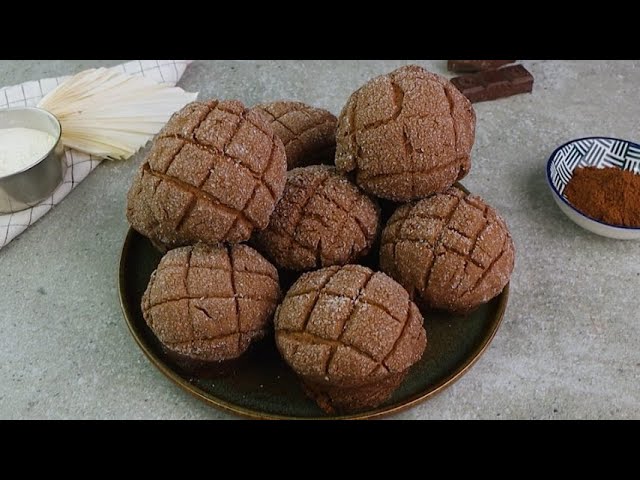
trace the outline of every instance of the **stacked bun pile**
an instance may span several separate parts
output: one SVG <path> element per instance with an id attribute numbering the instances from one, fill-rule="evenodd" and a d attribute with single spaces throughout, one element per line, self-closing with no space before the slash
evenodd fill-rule
<path id="1" fill-rule="evenodd" d="M 282 101 L 257 105 L 250 110 L 237 100 L 194 102 L 175 114 L 156 138 L 129 191 L 127 213 L 130 224 L 165 254 L 152 276 L 142 300 L 143 317 L 167 354 L 188 366 L 218 366 L 244 355 L 254 341 L 265 338 L 274 342 L 284 361 L 296 372 L 306 393 L 327 413 L 352 412 L 375 407 L 388 400 L 426 349 L 430 312 L 435 309 L 465 315 L 499 294 L 508 282 L 514 263 L 514 246 L 504 220 L 485 202 L 454 184 L 470 171 L 476 117 L 470 102 L 447 80 L 416 66 L 407 66 L 370 80 L 351 95 L 337 120 L 330 112 L 298 102 Z M 283 295 L 282 273 L 295 273 L 297 279 Z M 380 201 L 394 211 L 382 226 Z"/>

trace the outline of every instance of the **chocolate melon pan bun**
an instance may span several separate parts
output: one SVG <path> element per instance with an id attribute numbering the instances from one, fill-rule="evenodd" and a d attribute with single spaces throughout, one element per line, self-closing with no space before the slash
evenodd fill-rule
<path id="1" fill-rule="evenodd" d="M 272 216 L 268 227 L 255 235 L 255 246 L 278 267 L 301 271 L 333 265 L 341 265 L 354 262 L 366 254 L 371 248 L 379 232 L 380 214 L 377 204 L 343 175 L 339 174 L 334 167 L 318 165 L 294 169 L 288 172 L 285 191 Z"/>
<path id="2" fill-rule="evenodd" d="M 211 244 L 222 242 L 235 243 L 248 240 L 253 231 L 265 228 L 283 190 L 286 179 L 286 161 L 283 143 L 259 114 L 245 108 L 240 101 L 211 101 L 190 103 L 174 115 L 154 139 L 153 144 L 133 183 L 128 195 L 127 218 L 134 229 L 152 240 L 155 245 L 163 249 L 192 244 L 199 241 Z"/>
<path id="3" fill-rule="evenodd" d="M 263 337 L 270 328 L 272 317 L 280 298 L 280 290 L 277 270 L 256 251 L 245 245 L 222 246 L 214 247 L 203 244 L 173 249 L 165 254 L 151 277 L 142 299 L 142 311 L 144 319 L 167 353 L 187 366 L 199 367 L 238 358 L 246 351 L 252 342 Z"/>
<path id="4" fill-rule="evenodd" d="M 514 266 L 514 245 L 506 224 L 496 211 L 477 196 L 468 194 L 455 186 L 443 192 L 419 201 L 400 206 L 392 215 L 382 233 L 380 253 L 380 268 L 402 284 L 410 292 L 416 296 L 416 300 L 429 308 L 444 310 L 462 314 L 468 313 L 500 293 L 508 282 Z"/>
<path id="5" fill-rule="evenodd" d="M 385 274 L 360 265 L 330 266 L 303 274 L 288 291 L 274 318 L 276 344 L 285 361 L 301 378 L 305 391 L 326 412 L 351 412 L 375 407 L 387 400 L 405 377 L 410 367 L 421 358 L 426 346 L 426 333 L 423 327 L 423 317 L 403 287 Z"/>
<path id="6" fill-rule="evenodd" d="M 316 164 L 333 164 L 335 155 L 336 144 L 335 135 L 337 119 L 331 112 L 296 101 L 278 101 L 255 105 L 254 110 L 262 114 L 282 141 L 284 145 L 289 169 Z"/>
<path id="7" fill-rule="evenodd" d="M 339 117 L 336 136 L 337 146 L 335 163 L 340 171 L 355 173 L 356 183 L 365 191 L 379 197 L 395 201 L 408 201 L 421 198 L 444 190 L 465 176 L 470 168 L 470 154 L 475 134 L 475 115 L 472 105 L 451 82 L 418 66 L 409 65 L 372 79 L 350 96 Z"/>

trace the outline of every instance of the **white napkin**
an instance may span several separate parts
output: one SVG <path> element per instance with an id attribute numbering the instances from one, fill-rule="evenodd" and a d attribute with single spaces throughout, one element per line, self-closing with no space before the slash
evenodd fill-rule
<path id="1" fill-rule="evenodd" d="M 100 163 L 101 159 L 67 148 L 65 152 L 67 167 L 65 178 L 51 196 L 33 207 L 13 214 L 0 214 L 0 249 L 7 244 L 64 199 L 68 193 L 72 190 Z M 18 85 L 0 88 L 0 108 L 13 107 L 35 106 L 41 98 L 70 76 L 57 77 L 25 82 Z M 179 81 L 191 60 L 136 60 L 116 66 L 122 72 L 144 76 L 157 81 L 174 85 Z"/>

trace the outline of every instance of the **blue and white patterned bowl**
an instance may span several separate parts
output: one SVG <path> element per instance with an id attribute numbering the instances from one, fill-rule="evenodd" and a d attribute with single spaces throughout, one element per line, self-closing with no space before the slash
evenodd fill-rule
<path id="1" fill-rule="evenodd" d="M 592 232 L 606 237 L 618 239 L 640 239 L 640 228 L 636 228 L 611 225 L 597 220 L 584 214 L 571 205 L 564 195 L 564 189 L 572 176 L 575 169 L 580 166 L 594 166 L 599 168 L 612 167 L 640 173 L 640 145 L 629 141 L 607 137 L 587 137 L 568 142 L 557 148 L 551 155 L 547 163 L 547 180 L 552 191 L 554 199 L 562 211 L 573 221 L 580 226 Z"/>

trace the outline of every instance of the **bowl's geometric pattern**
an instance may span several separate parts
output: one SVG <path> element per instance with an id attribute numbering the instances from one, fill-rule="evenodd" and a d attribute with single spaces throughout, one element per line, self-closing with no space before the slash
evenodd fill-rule
<path id="1" fill-rule="evenodd" d="M 580 166 L 594 166 L 599 168 L 614 167 L 640 174 L 640 145 L 623 140 L 603 137 L 591 137 L 577 140 L 566 144 L 555 151 L 549 163 L 549 174 L 551 182 L 558 192 L 563 196 L 564 189 L 572 176 L 574 169 Z"/>

